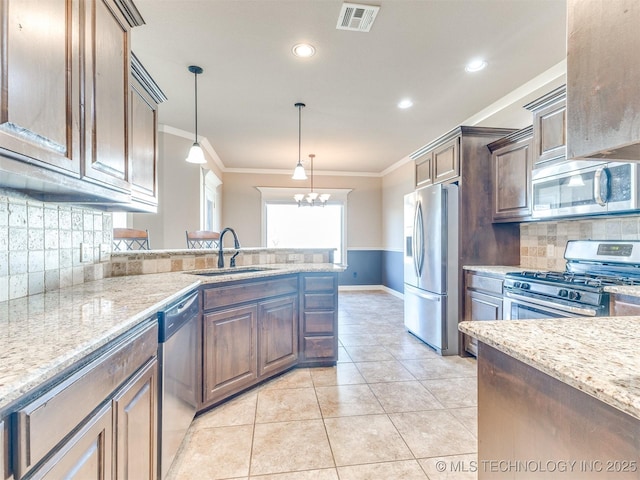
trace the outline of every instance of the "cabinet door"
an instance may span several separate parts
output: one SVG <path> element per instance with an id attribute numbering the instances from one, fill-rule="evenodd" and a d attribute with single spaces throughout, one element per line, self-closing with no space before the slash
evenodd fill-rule
<path id="1" fill-rule="evenodd" d="M 440 183 L 447 180 L 455 178 L 459 176 L 459 138 L 456 138 L 451 141 L 444 144 L 435 150 L 433 152 L 432 179 L 433 183 Z"/>
<path id="2" fill-rule="evenodd" d="M 257 378 L 257 359 L 256 355 L 257 339 L 257 305 L 242 306 L 204 315 L 203 329 L 203 394 L 205 403 L 217 400 L 254 382 Z"/>
<path id="3" fill-rule="evenodd" d="M 129 26 L 111 0 L 91 0 L 86 2 L 85 20 L 86 40 L 84 48 L 85 62 L 85 157 L 84 174 L 86 178 L 123 191 L 129 191 L 127 180 L 128 174 L 127 133 L 128 121 L 128 104 L 130 65 Z"/>
<path id="4" fill-rule="evenodd" d="M 536 166 L 559 160 L 565 159 L 566 155 L 566 98 L 563 96 L 558 102 L 545 107 L 534 113 L 534 147 L 535 145 L 534 161 Z"/>
<path id="5" fill-rule="evenodd" d="M 130 93 L 130 111 L 131 117 L 129 147 L 129 158 L 130 170 L 128 179 L 131 187 L 132 198 L 153 205 L 157 205 L 157 105 L 144 90 L 138 82 L 132 81 Z"/>
<path id="6" fill-rule="evenodd" d="M 0 32 L 0 123 L 0 151 L 9 157 L 13 153 L 33 159 L 40 165 L 51 167 L 78 175 L 80 171 L 79 66 L 79 0 L 4 0 L 0 5 L 0 21 L 2 25 Z"/>
<path id="7" fill-rule="evenodd" d="M 258 319 L 259 329 L 258 376 L 260 377 L 280 371 L 296 364 L 298 357 L 298 316 L 297 299 L 294 295 L 283 298 L 262 302 L 258 306 Z"/>
<path id="8" fill-rule="evenodd" d="M 107 403 L 82 426 L 80 430 L 64 443 L 60 450 L 29 478 L 36 479 L 57 480 L 62 478 L 70 480 L 110 480 L 112 476 L 112 444 L 113 424 L 111 403 Z"/>
<path id="9" fill-rule="evenodd" d="M 493 221 L 513 221 L 528 217 L 531 213 L 531 177 L 532 169 L 531 138 L 527 138 L 497 150 L 492 155 L 492 172 L 493 184 L 492 188 L 493 206 Z"/>
<path id="10" fill-rule="evenodd" d="M 429 185 L 433 183 L 432 167 L 433 161 L 432 163 L 433 152 L 430 152 L 415 161 L 415 169 L 416 187 L 421 187 Z"/>
<path id="11" fill-rule="evenodd" d="M 465 296 L 465 321 L 500 320 L 503 318 L 503 301 L 502 297 L 496 297 L 473 291 L 467 290 Z M 465 336 L 465 350 L 477 356 L 477 340 L 469 336 Z"/>
<path id="12" fill-rule="evenodd" d="M 115 423 L 116 427 L 115 468 L 116 478 L 124 480 L 138 479 L 143 480 L 155 480 L 157 476 L 157 459 L 156 454 L 157 440 L 157 403 L 158 395 L 157 376 L 158 372 L 157 359 L 153 358 L 138 373 L 121 388 L 114 398 Z"/>

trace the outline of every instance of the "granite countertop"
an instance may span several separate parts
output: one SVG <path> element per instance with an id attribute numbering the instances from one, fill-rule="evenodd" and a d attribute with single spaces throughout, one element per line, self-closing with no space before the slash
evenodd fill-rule
<path id="1" fill-rule="evenodd" d="M 541 320 L 508 320 L 473 322 L 461 322 L 459 330 L 494 348 L 596 398 L 640 420 L 640 357 L 637 352 L 640 341 L 640 317 L 630 316 L 625 317 L 569 318 Z"/>
<path id="2" fill-rule="evenodd" d="M 194 274 L 199 272 L 178 272 L 107 278 L 41 294 L 0 302 L 0 414 L 9 405 L 23 395 L 116 338 L 187 293 L 200 285 L 302 272 L 343 272 L 343 267 L 330 264 L 273 264 L 254 266 L 265 270 L 239 273 L 250 266 L 238 267 L 236 274 L 225 274 L 208 277 Z M 221 269 L 228 272 L 233 269 Z"/>
<path id="3" fill-rule="evenodd" d="M 534 270 L 531 268 L 527 269 L 519 266 L 510 266 L 488 265 L 466 265 L 462 267 L 464 270 L 473 271 L 481 273 L 494 274 L 494 275 L 503 276 L 508 273 L 513 272 L 518 272 L 528 270 Z"/>

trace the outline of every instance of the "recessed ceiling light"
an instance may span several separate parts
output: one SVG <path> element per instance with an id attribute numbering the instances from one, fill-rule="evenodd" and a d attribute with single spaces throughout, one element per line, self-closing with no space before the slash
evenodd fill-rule
<path id="1" fill-rule="evenodd" d="M 301 44 L 297 44 L 292 47 L 292 53 L 296 56 L 305 58 L 313 56 L 315 53 L 315 49 L 312 45 L 303 43 Z"/>
<path id="2" fill-rule="evenodd" d="M 410 108 L 412 105 L 413 107 L 413 102 L 409 99 L 403 99 L 397 104 L 398 108 L 405 109 Z"/>
<path id="3" fill-rule="evenodd" d="M 465 71 L 472 73 L 473 72 L 477 72 L 482 70 L 488 65 L 486 61 L 482 59 L 477 59 L 468 63 L 465 67 Z"/>

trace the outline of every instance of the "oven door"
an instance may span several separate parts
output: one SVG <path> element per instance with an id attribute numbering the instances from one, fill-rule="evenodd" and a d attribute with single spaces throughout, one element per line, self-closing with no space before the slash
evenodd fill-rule
<path id="1" fill-rule="evenodd" d="M 597 316 L 598 312 L 595 308 L 571 306 L 556 304 L 551 301 L 521 295 L 511 292 L 505 292 L 504 297 L 503 308 L 504 320 L 561 318 L 572 317 L 590 317 Z"/>

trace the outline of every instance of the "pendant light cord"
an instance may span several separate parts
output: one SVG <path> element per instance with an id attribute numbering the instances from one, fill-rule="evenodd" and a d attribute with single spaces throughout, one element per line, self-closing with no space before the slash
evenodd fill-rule
<path id="1" fill-rule="evenodd" d="M 303 104 L 299 104 L 301 103 L 297 104 L 299 111 L 299 162 L 297 163 L 301 164 L 301 109 Z"/>
<path id="2" fill-rule="evenodd" d="M 195 87 L 195 143 L 198 143 L 198 101 L 197 79 L 198 73 L 194 71 Z"/>

